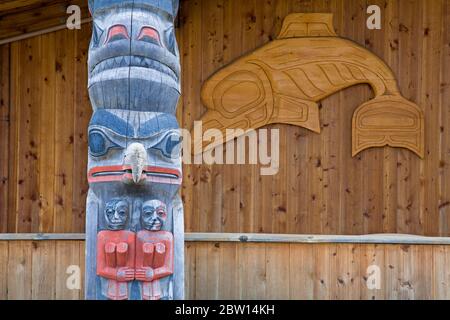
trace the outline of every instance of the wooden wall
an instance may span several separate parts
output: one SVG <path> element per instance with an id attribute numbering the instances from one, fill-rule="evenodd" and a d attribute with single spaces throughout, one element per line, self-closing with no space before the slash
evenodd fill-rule
<path id="1" fill-rule="evenodd" d="M 371 93 L 367 86 L 353 87 L 332 96 L 322 102 L 320 113 L 322 131 L 320 135 L 293 126 L 275 125 L 271 127 L 280 129 L 280 170 L 277 176 L 260 176 L 258 166 L 192 166 L 185 168 L 183 192 L 187 230 L 234 232 L 312 233 L 327 234 L 408 233 L 427 235 L 450 235 L 450 160 L 449 117 L 450 103 L 450 1 L 433 0 L 369 1 L 364 0 L 264 1 L 187 0 L 181 8 L 179 40 L 183 60 L 183 105 L 181 119 L 183 126 L 188 127 L 204 112 L 199 95 L 202 82 L 216 70 L 241 55 L 270 41 L 280 30 L 282 20 L 289 12 L 334 12 L 334 24 L 338 34 L 356 41 L 381 57 L 393 68 L 403 95 L 421 106 L 425 112 L 426 154 L 423 161 L 407 151 L 390 148 L 368 150 L 355 157 L 351 157 L 351 118 L 355 108 L 371 98 Z M 367 4 L 378 4 L 382 9 L 382 30 L 366 29 Z"/>
<path id="2" fill-rule="evenodd" d="M 445 267 L 450 264 L 450 246 L 409 245 L 335 244 L 194 243 L 186 243 L 186 297 L 190 299 L 450 299 L 450 269 Z M 84 259 L 84 241 L 0 241 L 0 299 L 79 299 L 83 297 L 83 290 L 68 290 L 65 284 L 69 275 L 65 272 L 69 265 L 80 265 L 82 282 Z M 369 290 L 366 285 L 367 267 L 374 264 L 380 267 L 381 283 L 380 290 Z"/>
<path id="3" fill-rule="evenodd" d="M 88 1 L 84 0 L 22 0 L 9 0 L 0 2 L 0 30 L 3 30 L 0 34 L 0 41 L 6 39 L 23 35 L 31 32 L 35 32 L 47 28 L 51 28 L 65 24 L 68 16 L 66 10 L 68 6 L 73 5 L 79 6 L 81 10 L 81 17 L 85 18 L 89 17 L 88 6 Z"/>
<path id="4" fill-rule="evenodd" d="M 87 127 L 91 113 L 87 90 L 87 51 L 90 38 L 89 27 L 84 26 L 82 32 L 65 30 L 23 40 L 2 47 L 1 74 L 2 93 L 0 139 L 1 158 L 0 167 L 1 178 L 0 193 L 0 232 L 80 232 L 84 231 L 85 215 L 85 200 L 88 187 L 86 178 L 87 158 Z"/>
<path id="5" fill-rule="evenodd" d="M 382 30 L 365 29 L 367 0 L 184 0 L 181 4 L 177 31 L 182 61 L 182 81 L 183 95 L 178 114 L 181 125 L 187 128 L 205 112 L 200 100 L 200 88 L 203 81 L 217 69 L 243 54 L 271 40 L 280 30 L 282 20 L 289 12 L 333 12 L 335 28 L 340 35 L 354 40 L 379 55 L 390 65 L 397 76 L 402 93 L 424 109 L 426 118 L 426 155 L 423 161 L 407 151 L 390 148 L 367 150 L 355 158 L 351 158 L 351 116 L 356 107 L 369 99 L 371 94 L 366 86 L 353 87 L 324 100 L 321 105 L 322 134 L 318 135 L 301 128 L 284 125 L 270 126 L 281 130 L 280 171 L 277 176 L 259 176 L 259 166 L 220 165 L 185 165 L 182 194 L 185 207 L 186 231 L 216 232 L 317 233 L 327 234 L 408 233 L 435 236 L 450 236 L 450 116 L 450 0 L 372 0 L 369 4 L 379 4 L 382 9 Z M 86 128 L 91 113 L 86 90 L 86 56 L 91 28 L 83 24 L 81 31 L 61 31 L 1 46 L 0 163 L 0 232 L 84 232 L 84 204 L 86 193 Z"/>

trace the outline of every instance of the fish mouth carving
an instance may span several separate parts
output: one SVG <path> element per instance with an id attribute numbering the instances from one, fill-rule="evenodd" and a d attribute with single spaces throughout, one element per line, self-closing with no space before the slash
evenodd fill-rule
<path id="1" fill-rule="evenodd" d="M 100 62 L 95 66 L 91 72 L 91 77 L 94 77 L 101 73 L 105 71 L 119 68 L 130 67 L 134 67 L 151 69 L 165 74 L 172 78 L 175 82 L 179 81 L 177 74 L 171 68 L 164 64 L 156 60 L 150 58 L 138 56 L 131 56 L 119 56 L 106 59 Z"/>
<path id="2" fill-rule="evenodd" d="M 117 166 L 101 166 L 92 168 L 88 173 L 88 182 L 91 183 L 110 182 L 117 181 L 129 184 L 133 183 L 132 170 L 131 166 L 125 166 L 119 165 Z M 176 169 L 152 166 L 145 166 L 140 180 L 142 183 L 149 182 L 181 185 L 182 177 L 181 172 Z"/>
<path id="3" fill-rule="evenodd" d="M 105 80 L 122 78 L 121 74 L 117 75 L 114 71 L 118 70 L 137 71 L 134 73 L 139 73 L 137 77 L 152 79 L 156 74 L 167 76 L 170 85 L 179 91 L 180 69 L 180 65 L 177 55 L 172 54 L 169 50 L 162 46 L 152 43 L 127 39 L 123 39 L 108 43 L 103 46 L 91 49 L 88 61 L 89 75 L 89 87 L 96 82 Z M 137 72 L 142 68 L 154 71 L 141 73 Z M 124 78 L 128 78 L 129 74 L 124 72 Z"/>
<path id="4" fill-rule="evenodd" d="M 181 92 L 180 81 L 180 63 L 177 55 L 173 54 L 166 48 L 150 42 L 125 39 L 121 39 L 106 44 L 100 47 L 92 48 L 89 53 L 88 67 L 89 71 L 88 80 L 88 87 L 90 100 L 94 110 L 103 108 L 108 109 L 123 109 L 139 111 L 149 111 L 174 113 Z"/>

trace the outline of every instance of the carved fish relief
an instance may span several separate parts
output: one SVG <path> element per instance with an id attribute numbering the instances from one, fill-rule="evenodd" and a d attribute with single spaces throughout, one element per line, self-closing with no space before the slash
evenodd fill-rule
<path id="1" fill-rule="evenodd" d="M 393 72 L 382 60 L 366 49 L 352 41 L 338 37 L 332 28 L 332 14 L 307 14 L 297 13 L 286 16 L 278 38 L 240 58 L 216 72 L 203 84 L 201 97 L 207 111 L 202 117 L 203 132 L 212 128 L 221 130 L 225 136 L 225 129 L 255 129 L 271 123 L 282 123 L 300 126 L 320 134 L 320 126 L 318 102 L 335 93 L 351 86 L 364 83 L 370 85 L 374 92 L 375 97 L 357 108 L 353 115 L 352 128 L 352 156 L 363 150 L 372 147 L 390 146 L 407 148 L 423 158 L 424 151 L 424 119 L 422 110 L 415 104 L 402 97 Z M 200 145 L 205 150 L 215 147 L 215 143 L 203 142 L 201 137 L 196 137 L 194 150 L 199 150 Z"/>

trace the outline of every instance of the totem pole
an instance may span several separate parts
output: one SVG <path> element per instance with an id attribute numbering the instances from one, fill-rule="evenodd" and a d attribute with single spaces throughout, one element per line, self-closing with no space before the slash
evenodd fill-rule
<path id="1" fill-rule="evenodd" d="M 93 28 L 88 61 L 89 75 L 88 86 L 91 103 L 94 111 L 88 128 L 89 146 L 88 174 L 89 190 L 87 201 L 85 295 L 87 299 L 134 300 L 184 299 L 184 239 L 183 208 L 178 192 L 182 180 L 181 159 L 181 137 L 175 113 L 180 91 L 180 63 L 173 22 L 178 9 L 178 0 L 89 0 L 89 6 L 93 19 Z"/>

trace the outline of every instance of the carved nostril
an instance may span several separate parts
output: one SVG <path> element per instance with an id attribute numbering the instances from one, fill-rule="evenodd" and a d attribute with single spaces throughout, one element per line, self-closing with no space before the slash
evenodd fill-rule
<path id="1" fill-rule="evenodd" d="M 127 31 L 126 26 L 118 24 L 120 25 L 116 25 L 112 26 L 109 28 L 107 37 L 105 41 L 105 44 L 111 42 L 119 40 L 128 39 L 129 39 L 129 36 Z"/>
<path id="2" fill-rule="evenodd" d="M 152 43 L 160 46 L 161 45 L 160 38 L 159 34 L 157 30 L 151 27 L 143 27 L 140 32 L 138 37 L 137 40 Z"/>

